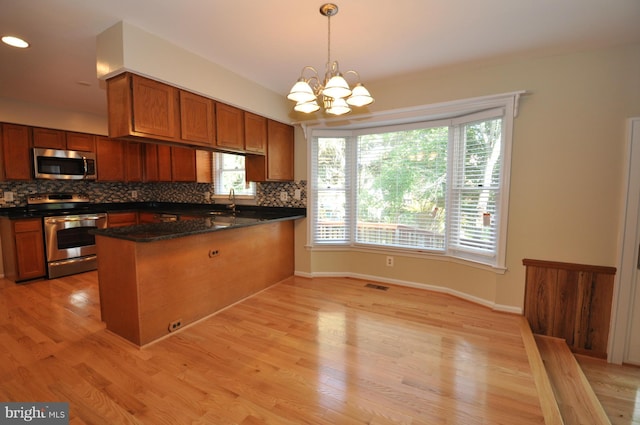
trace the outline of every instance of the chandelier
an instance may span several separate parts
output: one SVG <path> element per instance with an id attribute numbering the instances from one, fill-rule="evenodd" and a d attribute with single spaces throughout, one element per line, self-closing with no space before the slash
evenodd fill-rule
<path id="1" fill-rule="evenodd" d="M 330 19 L 338 13 L 338 6 L 329 2 L 321 6 L 319 10 L 322 15 L 328 18 L 328 57 L 326 65 L 324 80 L 320 80 L 317 70 L 310 66 L 306 66 L 302 69 L 300 77 L 290 90 L 287 98 L 295 102 L 294 111 L 306 113 L 313 113 L 320 109 L 319 101 L 323 105 L 325 112 L 335 115 L 341 115 L 351 112 L 351 106 L 359 107 L 371 104 L 374 100 L 367 89 L 360 82 L 360 75 L 355 71 L 349 70 L 344 73 L 345 76 L 352 74 L 356 77 L 356 84 L 351 88 L 340 71 L 337 61 L 331 61 L 331 26 Z"/>

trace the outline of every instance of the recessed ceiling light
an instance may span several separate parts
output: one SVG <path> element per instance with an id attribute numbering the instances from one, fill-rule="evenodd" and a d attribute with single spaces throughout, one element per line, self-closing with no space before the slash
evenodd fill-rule
<path id="1" fill-rule="evenodd" d="M 21 48 L 25 48 L 29 47 L 29 43 L 20 38 L 13 36 L 4 36 L 0 39 L 6 44 L 14 47 Z"/>

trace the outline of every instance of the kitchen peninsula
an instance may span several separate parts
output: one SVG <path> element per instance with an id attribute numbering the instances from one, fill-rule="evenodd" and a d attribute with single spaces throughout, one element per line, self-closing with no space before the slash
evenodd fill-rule
<path id="1" fill-rule="evenodd" d="M 102 319 L 109 330 L 140 346 L 150 343 L 179 328 L 199 320 L 260 291 L 292 275 L 294 270 L 294 220 L 303 217 L 305 213 L 291 212 L 284 214 L 262 216 L 258 213 L 244 214 L 225 214 L 200 212 L 186 220 L 95 230 L 98 259 L 98 271 Z"/>

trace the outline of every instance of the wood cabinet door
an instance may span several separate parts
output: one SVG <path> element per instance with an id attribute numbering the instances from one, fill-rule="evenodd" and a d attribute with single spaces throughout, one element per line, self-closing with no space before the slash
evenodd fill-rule
<path id="1" fill-rule="evenodd" d="M 171 162 L 172 180 L 176 182 L 196 182 L 196 151 L 190 148 L 176 147 L 171 147 Z"/>
<path id="2" fill-rule="evenodd" d="M 99 136 L 96 141 L 97 173 L 97 181 L 114 181 L 123 182 L 125 179 L 124 156 L 124 142 L 117 140 Z"/>
<path id="3" fill-rule="evenodd" d="M 143 133 L 150 136 L 157 136 L 177 141 L 179 140 L 179 97 L 177 88 L 146 78 L 136 75 L 132 75 L 133 108 L 133 130 L 139 133 Z"/>
<path id="4" fill-rule="evenodd" d="M 138 224 L 138 212 L 123 212 L 113 213 L 108 213 L 108 218 L 107 222 L 109 228 L 118 227 L 122 227 L 134 225 Z"/>
<path id="5" fill-rule="evenodd" d="M 164 145 L 157 145 L 158 175 L 158 181 L 163 182 L 172 182 L 172 170 L 171 147 Z"/>
<path id="6" fill-rule="evenodd" d="M 268 120 L 267 156 L 266 154 L 267 165 L 267 180 L 280 181 L 289 181 L 294 179 L 294 134 L 293 127 L 272 120 Z"/>
<path id="7" fill-rule="evenodd" d="M 143 152 L 144 156 L 143 167 L 144 171 L 143 174 L 143 178 L 145 182 L 157 182 L 159 178 L 158 173 L 158 162 L 157 145 L 153 144 L 145 143 L 143 146 Z"/>
<path id="8" fill-rule="evenodd" d="M 31 143 L 31 137 L 30 128 L 26 126 L 11 124 L 2 124 L 1 128 L 2 138 L 2 175 L 5 180 L 28 180 L 32 179 L 31 152 L 30 153 Z"/>
<path id="9" fill-rule="evenodd" d="M 124 148 L 124 155 L 125 177 L 127 182 L 143 182 L 143 147 L 142 143 L 134 142 L 126 142 Z"/>
<path id="10" fill-rule="evenodd" d="M 244 112 L 244 119 L 245 143 L 245 151 L 247 152 L 259 154 L 264 154 L 266 150 L 267 138 L 267 118 L 248 112 Z"/>
<path id="11" fill-rule="evenodd" d="M 139 212 L 139 224 L 152 223 L 157 223 L 161 222 L 158 215 L 154 213 L 150 212 Z"/>
<path id="12" fill-rule="evenodd" d="M 62 150 L 66 149 L 66 136 L 64 131 L 60 130 L 51 129 L 43 128 L 33 128 L 33 143 L 34 147 L 56 149 Z"/>
<path id="13" fill-rule="evenodd" d="M 95 152 L 96 149 L 95 144 L 95 135 L 83 133 L 70 132 L 66 132 L 66 143 L 67 149 L 81 151 L 91 152 Z"/>
<path id="14" fill-rule="evenodd" d="M 20 220 L 14 221 L 15 244 L 16 250 L 17 273 L 16 280 L 26 280 L 45 276 L 46 274 L 42 225 L 40 219 L 31 219 L 27 220 Z"/>
<path id="15" fill-rule="evenodd" d="M 221 103 L 216 103 L 216 146 L 225 150 L 236 152 L 244 152 L 244 112 L 240 109 Z"/>
<path id="16" fill-rule="evenodd" d="M 196 150 L 196 182 L 201 183 L 213 183 L 213 153 L 209 151 L 200 150 Z"/>
<path id="17" fill-rule="evenodd" d="M 206 146 L 214 146 L 215 142 L 215 131 L 214 127 L 215 117 L 215 108 L 213 100 L 180 89 L 180 110 L 181 118 L 180 122 L 181 134 L 181 139 L 187 141 L 192 142 Z"/>

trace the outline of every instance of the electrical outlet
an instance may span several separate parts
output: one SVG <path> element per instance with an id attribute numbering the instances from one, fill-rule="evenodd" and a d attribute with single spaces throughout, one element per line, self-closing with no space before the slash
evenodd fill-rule
<path id="1" fill-rule="evenodd" d="M 14 193 L 10 191 L 5 191 L 4 194 L 4 201 L 6 202 L 10 202 L 14 200 Z"/>
<path id="2" fill-rule="evenodd" d="M 301 199 L 301 189 L 295 189 L 294 195 L 294 199 L 299 200 Z"/>
<path id="3" fill-rule="evenodd" d="M 174 321 L 169 324 L 168 329 L 171 332 L 178 330 L 181 326 L 181 319 Z"/>
<path id="4" fill-rule="evenodd" d="M 280 200 L 284 202 L 286 202 L 288 199 L 288 193 L 284 191 L 280 192 Z"/>
<path id="5" fill-rule="evenodd" d="M 394 265 L 394 257 L 390 256 L 387 256 L 386 259 L 386 266 L 389 267 L 393 267 Z"/>
<path id="6" fill-rule="evenodd" d="M 132 190 L 131 193 L 131 197 L 132 199 L 136 199 L 138 196 L 138 192 L 136 190 Z"/>
<path id="7" fill-rule="evenodd" d="M 205 192 L 204 193 L 204 200 L 206 201 L 210 201 L 211 197 L 211 192 L 207 191 Z"/>

